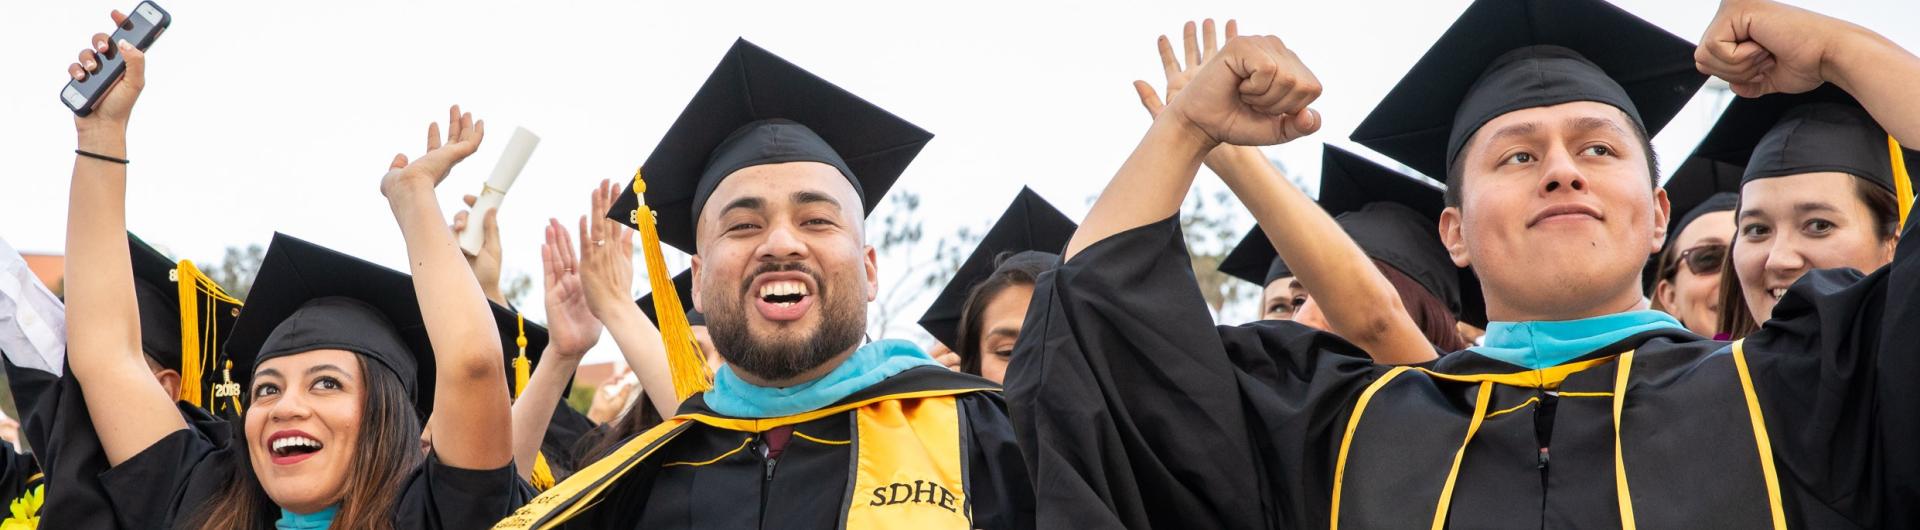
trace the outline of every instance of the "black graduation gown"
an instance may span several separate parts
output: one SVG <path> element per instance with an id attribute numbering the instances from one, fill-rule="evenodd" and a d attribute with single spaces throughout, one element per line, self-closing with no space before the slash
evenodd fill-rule
<path id="1" fill-rule="evenodd" d="M 9 517 L 9 504 L 33 488 L 45 484 L 40 464 L 31 452 L 19 452 L 20 449 L 9 443 L 0 443 L 0 479 L 0 518 Z M 21 368 L 0 356 L 0 361 L 7 373 L 7 379 L 21 422 L 21 439 L 29 448 L 34 447 L 26 427 L 41 397 L 58 382 L 58 378 L 52 374 L 37 370 Z"/>
<path id="2" fill-rule="evenodd" d="M 152 521 L 164 521 L 172 528 L 186 524 L 205 500 L 221 493 L 240 459 L 247 458 L 245 444 L 238 438 L 217 444 L 192 428 L 172 433 L 126 461 L 99 475 L 115 510 L 124 521 L 146 521 L 138 527 L 153 527 Z M 485 528 L 531 498 L 531 488 L 519 479 L 511 465 L 492 470 L 466 470 L 445 465 L 431 454 L 424 463 L 414 470 L 398 496 L 393 519 L 396 529 L 456 529 Z M 279 511 L 267 510 L 257 528 L 272 528 Z"/>
<path id="3" fill-rule="evenodd" d="M 1795 284 L 1764 329 L 1745 340 L 1745 363 L 1756 405 L 1749 405 L 1730 345 L 1678 331 L 1643 332 L 1564 364 L 1597 363 L 1566 377 L 1555 392 L 1492 384 L 1482 405 L 1479 384 L 1370 363 L 1354 345 L 1288 321 L 1215 327 L 1195 284 L 1178 226 L 1172 218 L 1101 240 L 1039 280 L 1008 382 L 1008 399 L 1039 495 L 1038 527 L 1327 528 L 1338 473 L 1344 473 L 1340 524 L 1347 528 L 1427 526 L 1441 502 L 1449 467 L 1459 466 L 1444 521 L 1454 528 L 1617 528 L 1623 525 L 1618 469 L 1622 469 L 1640 528 L 1768 527 L 1768 506 L 1783 506 L 1785 524 L 1796 528 L 1913 527 L 1920 524 L 1920 398 L 1911 382 L 1920 379 L 1920 342 L 1900 336 L 1900 328 L 1920 325 L 1920 243 L 1907 236 L 1892 265 L 1867 277 L 1851 271 L 1816 271 Z M 1467 351 L 1443 357 L 1430 368 L 1455 377 L 1525 370 Z M 1761 449 L 1770 450 L 1780 500 L 1770 505 Z M 1377 386 L 1362 420 L 1350 422 L 1357 400 Z M 1633 351 L 1630 376 L 1616 381 L 1625 351 Z M 1624 388 L 1621 413 L 1613 412 L 1616 384 Z M 1469 439 L 1475 408 L 1487 411 Z M 1756 436 L 1753 423 L 1765 423 L 1766 438 Z"/>
<path id="4" fill-rule="evenodd" d="M 597 507 L 567 522 L 562 528 L 597 529 L 634 528 L 837 528 L 848 505 L 851 447 L 808 440 L 844 441 L 850 439 L 853 410 L 797 424 L 781 455 L 770 462 L 763 454 L 762 437 L 748 434 L 747 450 L 741 450 L 743 433 L 695 423 L 618 482 L 597 501 Z M 987 529 L 1032 529 L 1033 495 L 1002 399 L 994 392 L 976 392 L 955 396 L 962 421 L 967 474 L 975 527 Z M 918 367 L 903 372 L 842 399 L 839 403 L 851 403 L 881 396 L 938 387 L 962 377 L 970 384 L 982 383 L 974 377 L 938 367 Z M 722 416 L 708 409 L 700 394 L 684 403 L 678 413 Z M 670 465 L 666 463 L 701 463 L 697 465 Z"/>
<path id="5" fill-rule="evenodd" d="M 0 520 L 11 517 L 10 505 L 34 488 L 43 484 L 43 478 L 37 463 L 31 454 L 20 452 L 12 443 L 0 441 L 0 466 L 5 466 L 0 471 Z"/>
<path id="6" fill-rule="evenodd" d="M 32 370 L 13 370 L 9 375 L 32 374 L 27 378 L 10 379 L 18 404 L 32 403 L 32 410 L 23 424 L 23 432 L 45 475 L 45 490 L 41 513 L 41 528 L 133 529 L 151 527 L 150 519 L 130 519 L 115 509 L 99 476 L 110 468 L 94 428 L 78 381 L 69 374 L 52 380 L 50 374 Z M 231 435 L 229 423 L 189 404 L 175 403 L 190 428 L 210 440 L 227 440 Z"/>
<path id="7" fill-rule="evenodd" d="M 545 458 L 556 482 L 563 481 L 576 470 L 576 464 L 582 460 L 579 454 L 585 448 L 579 447 L 581 440 L 597 427 L 592 421 L 562 400 L 557 403 L 555 412 L 543 437 L 540 453 Z"/>

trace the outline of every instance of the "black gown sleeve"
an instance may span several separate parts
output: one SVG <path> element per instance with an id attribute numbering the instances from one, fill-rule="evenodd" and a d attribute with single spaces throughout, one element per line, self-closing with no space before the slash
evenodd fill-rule
<path id="1" fill-rule="evenodd" d="M 1011 411 L 1038 497 L 1038 528 L 1258 528 L 1278 525 L 1274 497 L 1284 484 L 1274 484 L 1269 470 L 1327 463 L 1319 453 L 1295 450 L 1292 463 L 1264 462 L 1260 452 L 1304 445 L 1326 432 L 1326 419 L 1342 417 L 1350 399 L 1375 373 L 1366 357 L 1337 339 L 1288 322 L 1216 328 L 1197 285 L 1175 217 L 1100 240 L 1039 279 L 1006 382 Z M 1265 430 L 1293 428 L 1298 420 L 1318 430 L 1291 433 L 1276 442 Z"/>
<path id="2" fill-rule="evenodd" d="M 990 530 L 1027 530 L 1035 528 L 1034 519 L 1035 512 L 1033 488 L 1003 400 L 999 395 L 982 393 L 963 396 L 956 401 L 961 415 L 966 418 L 969 488 L 974 528 Z"/>
<path id="3" fill-rule="evenodd" d="M 545 457 L 556 482 L 565 480 L 576 470 L 574 466 L 581 461 L 581 453 L 580 441 L 596 427 L 590 419 L 561 400 L 556 403 L 556 408 L 542 441 L 541 452 Z"/>
<path id="4" fill-rule="evenodd" d="M 233 455 L 190 426 L 171 433 L 127 460 L 98 474 L 118 528 L 150 528 L 177 525 L 212 494 L 231 476 Z M 49 484 L 49 492 L 56 486 Z"/>
<path id="5" fill-rule="evenodd" d="M 69 373 L 37 397 L 30 413 L 23 409 L 23 431 L 29 445 L 35 452 L 45 476 L 41 523 L 42 528 L 72 528 L 105 529 L 120 528 L 99 476 L 108 466 L 103 450 L 95 433 L 77 381 Z"/>
<path id="6" fill-rule="evenodd" d="M 25 494 L 36 481 L 32 479 L 39 473 L 39 469 L 32 456 L 21 452 L 12 443 L 0 441 L 0 466 L 4 466 L 0 471 L 0 503 L 9 503 Z M 0 518 L 6 517 L 8 513 L 0 512 Z M 5 509 L 7 505 L 0 505 L 0 509 Z"/>
<path id="7" fill-rule="evenodd" d="M 39 401 L 51 392 L 60 379 L 58 375 L 34 369 L 17 366 L 4 356 L 0 354 L 0 365 L 3 365 L 6 372 L 8 386 L 14 401 L 16 411 L 24 433 L 25 423 L 30 420 L 33 412 L 38 409 Z M 29 441 L 28 447 L 33 447 Z"/>
<path id="8" fill-rule="evenodd" d="M 1762 329 L 1747 337 L 1744 349 L 1768 429 L 1786 503 L 1792 518 L 1815 524 L 1894 528 L 1920 528 L 1920 477 L 1920 356 L 1920 264 L 1920 244 L 1910 225 L 1890 264 L 1867 276 L 1847 268 L 1808 272 L 1791 287 Z"/>
<path id="9" fill-rule="evenodd" d="M 456 530 L 489 528 L 532 499 L 532 488 L 519 477 L 511 464 L 494 470 L 470 470 L 449 466 L 439 461 L 436 455 L 430 455 L 404 488 L 395 509 L 395 528 L 411 530 Z"/>

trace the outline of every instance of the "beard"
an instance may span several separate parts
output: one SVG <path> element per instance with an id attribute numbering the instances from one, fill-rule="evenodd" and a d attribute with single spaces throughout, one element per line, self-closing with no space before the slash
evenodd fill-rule
<path id="1" fill-rule="evenodd" d="M 859 291 L 854 284 L 828 286 L 824 278 L 799 263 L 764 263 L 740 285 L 738 291 L 721 295 L 718 300 L 705 300 L 707 326 L 715 348 L 729 366 L 765 380 L 787 380 L 820 366 L 857 344 L 864 337 L 865 305 L 856 295 L 834 296 L 843 293 L 855 293 Z M 815 297 L 815 309 L 821 313 L 821 324 L 813 330 L 785 329 L 756 335 L 751 329 L 746 299 L 754 277 L 767 272 L 798 272 L 812 276 L 818 288 Z M 717 294 L 725 293 L 724 288 L 706 291 Z"/>

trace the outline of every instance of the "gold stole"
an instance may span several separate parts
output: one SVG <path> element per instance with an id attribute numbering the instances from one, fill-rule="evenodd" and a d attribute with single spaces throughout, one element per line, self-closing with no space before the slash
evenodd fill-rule
<path id="1" fill-rule="evenodd" d="M 678 415 L 620 445 L 617 449 L 547 490 L 494 526 L 498 529 L 553 529 L 598 504 L 597 500 L 625 474 L 637 468 L 662 447 L 696 423 L 727 430 L 756 433 L 783 426 L 799 424 L 851 410 L 855 412 L 853 451 L 857 470 L 844 518 L 845 528 L 861 530 L 887 528 L 971 528 L 971 511 L 967 496 L 961 426 L 955 396 L 988 389 L 981 388 L 931 390 L 887 395 L 780 418 L 744 419 L 697 414 Z"/>

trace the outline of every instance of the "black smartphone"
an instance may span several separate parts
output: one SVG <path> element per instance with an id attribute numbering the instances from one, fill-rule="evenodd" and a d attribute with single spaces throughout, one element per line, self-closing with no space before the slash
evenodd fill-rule
<path id="1" fill-rule="evenodd" d="M 100 67 L 83 81 L 70 80 L 61 91 L 60 97 L 63 103 L 78 116 L 88 116 L 106 91 L 124 74 L 124 60 L 120 55 L 117 45 L 121 40 L 126 40 L 142 51 L 147 50 L 151 45 L 170 24 L 170 14 L 151 1 L 144 1 L 128 14 L 126 20 L 111 34 L 107 53 L 95 53 Z"/>

